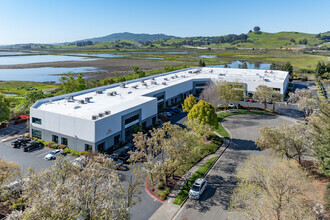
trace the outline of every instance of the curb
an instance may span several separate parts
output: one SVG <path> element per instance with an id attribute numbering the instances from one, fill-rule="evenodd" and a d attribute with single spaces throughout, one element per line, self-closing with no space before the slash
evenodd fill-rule
<path id="1" fill-rule="evenodd" d="M 165 201 L 160 199 L 152 194 L 148 189 L 147 187 L 147 183 L 148 177 L 145 182 L 145 188 L 148 194 L 155 199 L 156 199 L 161 202 L 164 203 Z"/>
<path id="2" fill-rule="evenodd" d="M 227 131 L 230 137 L 230 138 L 226 140 L 228 140 L 228 143 L 226 147 L 225 148 L 218 157 L 209 168 L 205 174 L 204 173 L 203 178 L 206 178 L 208 173 L 209 173 L 209 172 L 215 165 L 216 164 L 217 164 L 219 160 L 220 162 L 221 157 L 225 152 L 231 143 L 231 139 L 231 135 L 227 129 L 225 128 Z M 178 214 L 183 206 L 186 202 L 188 200 L 189 196 L 187 196 L 185 200 L 180 204 L 179 208 L 176 212 L 172 217 L 171 220 L 175 219 Z M 224 145 L 225 144 L 225 140 L 226 138 L 223 138 L 223 143 L 220 147 Z"/>

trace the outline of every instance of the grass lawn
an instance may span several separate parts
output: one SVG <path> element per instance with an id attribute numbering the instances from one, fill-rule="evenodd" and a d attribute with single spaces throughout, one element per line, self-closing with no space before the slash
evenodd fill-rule
<path id="1" fill-rule="evenodd" d="M 222 125 L 221 122 L 224 118 L 232 115 L 245 114 L 250 114 L 267 115 L 272 116 L 275 114 L 265 112 L 255 111 L 239 110 L 235 110 L 235 112 L 233 113 L 225 112 L 221 112 L 217 114 L 218 118 L 218 127 L 215 131 L 217 132 L 224 137 L 229 139 L 230 137 L 228 133 Z"/>
<path id="2" fill-rule="evenodd" d="M 0 93 L 9 94 L 15 94 L 19 95 L 24 96 L 29 92 L 31 88 L 35 88 L 39 90 L 43 90 L 55 88 L 59 87 L 58 85 L 54 84 L 50 84 L 37 82 L 29 81 L 3 81 L 1 82 L 0 83 Z"/>
<path id="3" fill-rule="evenodd" d="M 189 191 L 195 180 L 202 177 L 213 163 L 218 157 L 219 156 L 217 156 L 210 159 L 203 165 L 190 177 L 188 181 L 188 185 L 184 185 L 184 186 L 181 190 L 178 195 L 175 199 L 173 203 L 179 205 L 185 200 L 188 195 Z"/>

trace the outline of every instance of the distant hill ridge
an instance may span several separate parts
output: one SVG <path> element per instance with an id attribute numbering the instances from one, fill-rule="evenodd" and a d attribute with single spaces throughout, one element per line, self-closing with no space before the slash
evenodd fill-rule
<path id="1" fill-rule="evenodd" d="M 91 41 L 96 43 L 97 42 L 105 42 L 119 40 L 130 40 L 139 42 L 143 43 L 148 41 L 152 41 L 162 39 L 166 39 L 175 38 L 175 36 L 168 35 L 162 34 L 143 34 L 145 33 L 140 34 L 136 34 L 127 32 L 122 32 L 124 33 L 116 33 L 101 37 L 92 38 L 88 39 L 80 40 L 81 41 Z"/>

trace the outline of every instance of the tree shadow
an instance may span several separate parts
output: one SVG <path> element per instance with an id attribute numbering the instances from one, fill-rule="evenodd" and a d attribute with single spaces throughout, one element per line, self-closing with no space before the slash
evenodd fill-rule
<path id="1" fill-rule="evenodd" d="M 233 138 L 235 139 L 231 139 L 231 142 L 228 148 L 233 150 L 244 151 L 246 150 L 251 151 L 261 151 L 261 149 L 257 147 L 257 146 L 253 140 L 237 139 Z"/>

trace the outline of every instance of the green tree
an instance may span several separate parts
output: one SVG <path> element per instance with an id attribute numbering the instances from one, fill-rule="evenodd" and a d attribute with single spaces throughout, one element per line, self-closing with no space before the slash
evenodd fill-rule
<path id="1" fill-rule="evenodd" d="M 5 94 L 4 96 L 1 92 L 0 94 L 0 123 L 9 119 L 10 114 L 10 110 L 9 103 L 6 99 Z"/>
<path id="2" fill-rule="evenodd" d="M 242 65 L 242 69 L 248 69 L 247 64 L 245 61 Z"/>
<path id="3" fill-rule="evenodd" d="M 197 104 L 196 98 L 191 94 L 184 100 L 184 104 L 182 104 L 183 113 L 184 112 L 188 112 L 192 109 L 195 104 Z"/>
<path id="4" fill-rule="evenodd" d="M 103 85 L 105 85 L 114 84 L 115 82 L 113 78 L 107 78 L 103 80 Z"/>
<path id="5" fill-rule="evenodd" d="M 287 62 L 282 68 L 283 71 L 287 71 L 289 74 L 289 79 L 292 80 L 293 78 L 293 67 L 290 62 Z"/>
<path id="6" fill-rule="evenodd" d="M 273 89 L 268 87 L 264 85 L 259 85 L 256 89 L 256 90 L 253 96 L 254 99 L 264 104 L 264 108 L 266 111 L 267 107 L 267 102 L 271 101 L 272 99 L 272 97 Z"/>
<path id="7" fill-rule="evenodd" d="M 237 170 L 237 175 L 238 183 L 231 196 L 230 206 L 232 212 L 240 215 L 244 219 L 278 219 L 276 220 L 286 219 L 290 220 L 297 219 L 316 219 L 315 213 L 312 208 L 316 203 L 316 199 L 312 196 L 315 190 L 308 178 L 306 173 L 293 162 L 285 159 L 275 158 L 270 158 L 263 156 L 250 156 Z"/>
<path id="8" fill-rule="evenodd" d="M 258 32 L 262 29 L 258 26 L 255 26 L 253 29 L 254 32 Z"/>
<path id="9" fill-rule="evenodd" d="M 310 131 L 306 125 L 301 123 L 302 124 L 281 124 L 278 128 L 273 126 L 269 127 L 264 127 L 259 130 L 260 134 L 260 137 L 256 138 L 255 142 L 258 147 L 262 149 L 270 149 L 279 154 L 285 156 L 290 159 L 296 159 L 301 164 L 303 157 L 309 155 L 311 151 L 312 147 L 312 137 Z"/>
<path id="10" fill-rule="evenodd" d="M 138 66 L 133 66 L 132 68 L 134 72 L 134 73 L 139 75 L 139 78 L 145 77 L 145 72 L 141 70 L 140 70 Z"/>
<path id="11" fill-rule="evenodd" d="M 238 88 L 240 87 L 238 83 L 231 83 L 231 84 L 226 81 L 218 81 L 216 83 L 218 91 L 217 93 L 218 93 L 217 97 L 219 97 L 219 101 L 222 103 L 226 106 L 231 103 L 235 103 L 239 101 L 243 98 L 243 93 L 241 89 Z"/>
<path id="12" fill-rule="evenodd" d="M 204 60 L 200 60 L 199 63 L 200 68 L 201 67 L 205 67 L 206 65 L 206 64 Z"/>
<path id="13" fill-rule="evenodd" d="M 310 123 L 309 123 L 311 131 L 313 135 L 314 144 L 313 149 L 314 156 L 318 160 L 319 164 L 319 173 L 324 174 L 330 177 L 330 105 L 326 100 L 321 102 L 321 107 L 318 113 L 313 113 L 309 119 Z"/>
<path id="14" fill-rule="evenodd" d="M 78 76 L 76 81 L 77 87 L 77 91 L 87 90 L 85 89 L 87 89 L 87 85 L 83 77 L 83 74 L 82 73 L 78 73 Z"/>
<path id="15" fill-rule="evenodd" d="M 213 128 L 217 128 L 218 126 L 218 122 L 214 107 L 210 104 L 202 100 L 195 105 L 193 107 L 189 112 L 188 115 L 188 120 L 196 120 L 203 124 L 207 124 L 213 127 Z"/>

